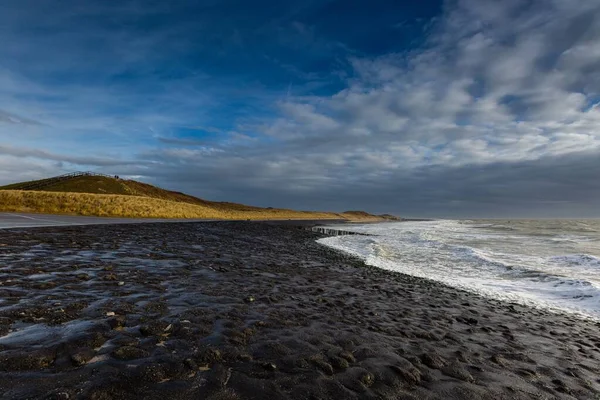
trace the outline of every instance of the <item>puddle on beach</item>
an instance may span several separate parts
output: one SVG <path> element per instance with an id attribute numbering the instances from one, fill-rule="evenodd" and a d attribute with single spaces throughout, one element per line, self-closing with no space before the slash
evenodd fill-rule
<path id="1" fill-rule="evenodd" d="M 236 261 L 234 257 L 220 257 L 219 252 L 213 252 L 211 262 L 204 262 L 206 250 L 205 244 L 167 243 L 158 235 L 149 240 L 141 237 L 132 240 L 110 239 L 99 242 L 95 236 L 64 235 L 47 232 L 39 235 L 27 234 L 25 240 L 17 234 L 11 242 L 0 248 L 0 328 L 0 351 L 17 348 L 50 347 L 69 341 L 98 329 L 99 324 L 112 332 L 101 352 L 110 351 L 126 341 L 123 337 L 140 336 L 140 326 L 157 321 L 163 321 L 180 326 L 179 318 L 190 310 L 195 310 L 202 325 L 201 333 L 206 336 L 205 343 L 217 343 L 224 327 L 223 322 L 216 321 L 215 313 L 225 313 L 239 303 L 239 294 L 223 292 L 216 283 L 220 277 L 217 269 L 231 266 Z M 189 283 L 196 281 L 204 290 L 190 290 Z M 219 247 L 220 238 L 214 235 L 212 247 Z M 215 295 L 221 296 L 219 301 L 214 300 Z M 167 340 L 169 335 L 165 332 L 163 339 Z"/>
<path id="2" fill-rule="evenodd" d="M 38 347 L 51 345 L 67 341 L 71 338 L 80 334 L 97 323 L 90 321 L 74 320 L 61 325 L 55 326 L 49 326 L 45 324 L 17 324 L 14 330 L 6 335 L 0 337 L 0 346 L 4 346 L 8 348 L 23 347 Z"/>

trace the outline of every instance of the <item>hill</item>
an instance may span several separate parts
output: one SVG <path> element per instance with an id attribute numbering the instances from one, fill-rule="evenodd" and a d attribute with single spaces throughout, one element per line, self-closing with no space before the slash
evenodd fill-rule
<path id="1" fill-rule="evenodd" d="M 39 180 L 16 183 L 0 187 L 0 211 L 31 212 L 104 216 L 165 218 L 255 219 L 343 219 L 351 221 L 379 221 L 393 219 L 358 211 L 340 213 L 299 211 L 285 209 L 263 208 L 234 203 L 209 201 L 182 193 L 163 189 L 155 186 L 133 180 L 121 179 L 117 177 L 87 172 L 81 172 Z"/>
<path id="2" fill-rule="evenodd" d="M 233 203 L 208 201 L 182 193 L 168 190 L 133 180 L 127 180 L 112 176 L 87 172 L 79 172 L 40 180 L 16 183 L 0 187 L 0 190 L 19 190 L 53 192 L 84 193 L 95 194 L 105 194 L 129 196 L 137 196 L 214 207 L 247 211 L 254 210 L 260 210 L 260 208 Z"/>

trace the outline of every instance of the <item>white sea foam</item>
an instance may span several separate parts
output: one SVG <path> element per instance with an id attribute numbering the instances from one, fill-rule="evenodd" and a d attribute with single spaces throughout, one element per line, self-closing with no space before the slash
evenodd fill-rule
<path id="1" fill-rule="evenodd" d="M 409 222 L 345 226 L 341 229 L 370 234 L 374 236 L 339 236 L 321 239 L 321 243 L 357 256 L 363 259 L 369 264 L 382 268 L 443 282 L 447 284 L 498 299 L 520 302 L 535 307 L 541 307 L 576 313 L 595 318 L 600 318 L 600 221 L 443 221 Z"/>

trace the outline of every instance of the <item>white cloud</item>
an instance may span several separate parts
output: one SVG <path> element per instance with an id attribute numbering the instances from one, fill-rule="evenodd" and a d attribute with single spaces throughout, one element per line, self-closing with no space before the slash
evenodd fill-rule
<path id="1" fill-rule="evenodd" d="M 335 148 L 349 160 L 356 154 L 371 152 L 378 161 L 364 162 L 365 175 L 372 169 L 416 168 L 424 164 L 457 165 L 525 160 L 582 151 L 600 150 L 600 130 L 595 109 L 586 110 L 587 103 L 598 94 L 600 87 L 574 87 L 572 83 L 593 79 L 596 71 L 582 68 L 595 62 L 594 57 L 582 54 L 583 49 L 589 49 L 593 55 L 600 40 L 600 8 L 589 2 L 570 3 L 568 8 L 564 2 L 480 1 L 465 0 L 449 11 L 431 39 L 431 47 L 416 53 L 386 55 L 370 59 L 350 59 L 356 75 L 348 81 L 348 87 L 333 96 L 294 104 L 286 103 L 286 110 L 305 110 L 304 119 L 285 114 L 269 128 L 273 135 L 279 128 L 296 138 L 311 137 L 312 151 L 326 153 Z M 431 150 L 400 165 L 378 162 L 395 156 L 398 148 L 415 141 Z M 561 36 L 564 48 L 556 49 L 555 40 Z M 321 146 L 313 138 L 323 135 Z M 361 140 L 352 140 L 359 131 Z"/>

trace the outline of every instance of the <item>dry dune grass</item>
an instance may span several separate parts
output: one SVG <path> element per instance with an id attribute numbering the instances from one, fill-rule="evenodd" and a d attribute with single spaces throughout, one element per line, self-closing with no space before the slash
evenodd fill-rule
<path id="1" fill-rule="evenodd" d="M 182 193 L 163 189 L 152 185 L 132 180 L 125 180 L 103 175 L 87 173 L 66 178 L 61 176 L 37 181 L 22 182 L 0 187 L 0 211 L 31 212 L 54 214 L 148 218 L 195 218 L 218 219 L 341 219 L 358 222 L 379 221 L 388 219 L 361 211 L 349 211 L 341 213 L 299 211 L 284 209 L 264 208 L 234 203 L 209 201 Z"/>
<path id="2" fill-rule="evenodd" d="M 56 177 L 40 180 L 16 183 L 4 186 L 0 186 L 0 190 L 28 190 L 29 185 L 37 183 L 46 183 L 43 187 L 34 190 L 46 192 L 57 192 L 103 194 L 123 195 L 145 197 L 204 206 L 219 210 L 228 211 L 234 210 L 241 211 L 263 211 L 263 208 L 228 202 L 220 202 L 204 200 L 187 194 L 164 189 L 145 183 L 132 180 L 116 179 L 108 176 L 82 175 L 63 180 L 55 181 Z"/>
<path id="3" fill-rule="evenodd" d="M 265 209 L 250 207 L 246 210 L 236 208 L 228 209 L 222 203 L 217 206 L 193 204 L 140 196 L 62 192 L 7 190 L 0 190 L 0 211 L 7 212 L 32 212 L 39 213 L 115 217 L 156 218 L 242 219 L 356 219 L 344 214 L 317 212 L 311 212 L 276 209 Z"/>

